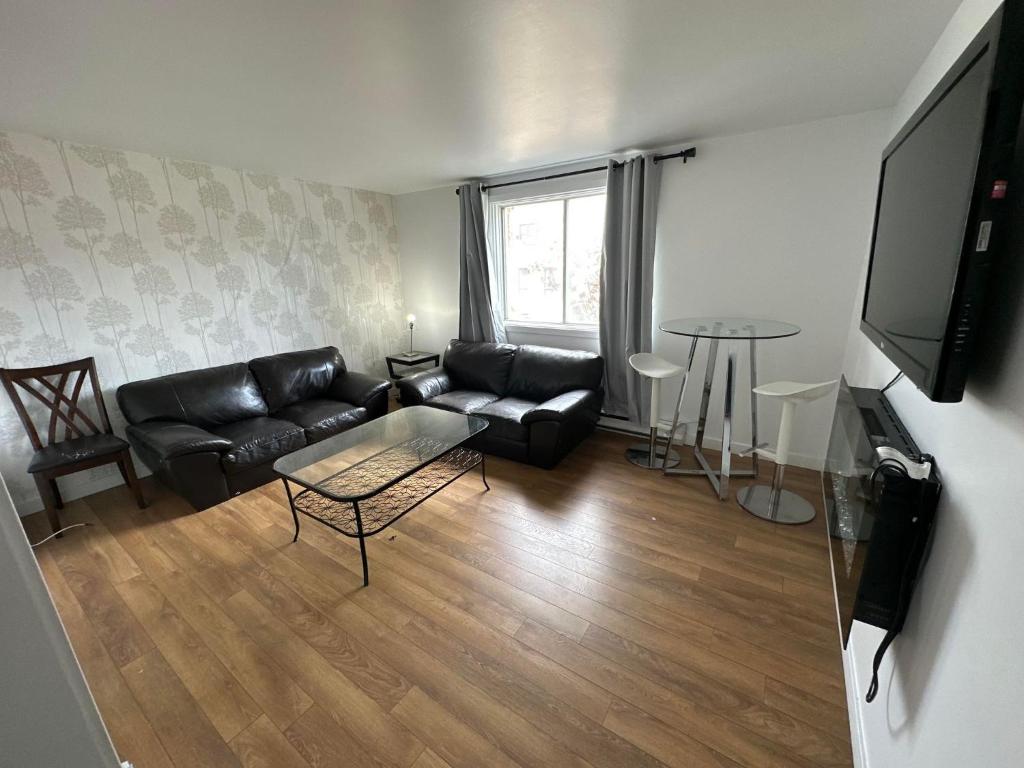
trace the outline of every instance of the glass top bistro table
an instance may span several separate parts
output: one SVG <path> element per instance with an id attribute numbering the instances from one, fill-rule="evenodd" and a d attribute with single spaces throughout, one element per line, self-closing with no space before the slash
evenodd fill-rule
<path id="1" fill-rule="evenodd" d="M 462 445 L 488 426 L 484 419 L 422 406 L 400 409 L 277 459 L 272 466 L 283 479 L 295 525 L 294 542 L 299 538 L 299 512 L 347 536 L 359 540 L 364 586 L 369 585 L 365 539 L 382 531 L 415 507 L 479 464 L 484 487 L 489 491 L 483 454 Z M 290 483 L 302 489 L 294 494 Z"/>
<path id="2" fill-rule="evenodd" d="M 699 317 L 668 320 L 659 325 L 660 330 L 667 333 L 691 338 L 691 343 L 665 452 L 666 458 L 670 454 L 698 341 L 708 340 L 708 356 L 694 447 L 694 455 L 699 466 L 695 469 L 668 468 L 667 461 L 663 461 L 663 472 L 668 475 L 705 475 L 721 501 L 728 497 L 730 477 L 757 477 L 759 456 L 753 452 L 753 469 L 731 472 L 732 421 L 735 396 L 736 352 L 730 347 L 727 357 L 726 380 L 724 392 L 722 454 L 720 470 L 713 469 L 703 453 L 705 431 L 720 342 L 746 342 L 749 347 L 749 379 L 751 394 L 751 448 L 759 447 L 757 429 L 757 400 L 753 390 L 757 385 L 756 366 L 756 341 L 789 337 L 800 333 L 801 329 L 795 325 L 775 320 L 722 317 Z"/>

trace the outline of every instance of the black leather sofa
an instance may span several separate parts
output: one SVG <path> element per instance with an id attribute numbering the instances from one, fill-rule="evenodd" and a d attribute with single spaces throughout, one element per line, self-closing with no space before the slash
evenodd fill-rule
<path id="1" fill-rule="evenodd" d="M 200 510 L 275 479 L 271 464 L 276 458 L 386 413 L 390 382 L 347 370 L 343 358 L 335 347 L 324 348 L 256 358 L 247 362 L 185 372 L 121 385 L 117 391 L 117 401 L 128 423 L 126 438 L 144 463 L 164 483 Z"/>
<path id="2" fill-rule="evenodd" d="M 520 346 L 452 340 L 446 349 L 442 366 L 401 379 L 397 383 L 403 405 L 423 405 L 484 417 L 490 426 L 466 444 L 489 453 L 551 469 L 596 428 L 603 399 L 603 359 L 594 353 L 527 345 Z"/>

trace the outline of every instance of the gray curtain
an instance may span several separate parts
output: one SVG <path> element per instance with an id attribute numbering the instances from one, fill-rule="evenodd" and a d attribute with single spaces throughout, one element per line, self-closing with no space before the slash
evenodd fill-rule
<path id="1" fill-rule="evenodd" d="M 490 268 L 487 245 L 485 209 L 482 190 L 480 183 L 462 184 L 459 189 L 460 221 L 460 298 L 459 339 L 470 341 L 505 342 L 507 338 L 500 313 L 492 303 Z"/>
<path id="2" fill-rule="evenodd" d="M 653 154 L 631 159 L 618 166 L 609 161 L 607 187 L 605 231 L 601 270 L 601 292 L 599 318 L 600 349 L 605 363 L 605 412 L 626 417 L 639 424 L 647 424 L 650 405 L 650 390 L 628 364 L 628 357 L 637 352 L 651 351 L 654 249 L 655 229 L 661 168 L 653 161 Z"/>

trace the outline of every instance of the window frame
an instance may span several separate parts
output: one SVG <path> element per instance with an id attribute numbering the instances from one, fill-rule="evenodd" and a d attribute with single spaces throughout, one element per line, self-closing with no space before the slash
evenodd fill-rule
<path id="1" fill-rule="evenodd" d="M 502 312 L 506 329 L 527 331 L 544 335 L 557 335 L 583 337 L 597 337 L 599 327 L 599 320 L 593 324 L 509 319 L 506 289 L 507 282 L 504 235 L 504 209 L 516 205 L 548 202 L 556 200 L 563 202 L 562 305 L 562 317 L 566 318 L 566 304 L 568 287 L 567 274 L 568 269 L 566 255 L 568 216 L 568 200 L 578 198 L 606 194 L 607 187 L 603 179 L 600 184 L 591 183 L 544 192 L 537 190 L 535 185 L 523 185 L 528 188 L 533 187 L 536 191 L 530 194 L 503 195 L 498 199 L 488 199 L 488 238 L 497 279 L 492 281 Z"/>

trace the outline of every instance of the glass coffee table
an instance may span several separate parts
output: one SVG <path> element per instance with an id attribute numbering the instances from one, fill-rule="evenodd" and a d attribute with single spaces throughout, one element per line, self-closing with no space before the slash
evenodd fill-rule
<path id="1" fill-rule="evenodd" d="M 464 474 L 480 465 L 484 487 L 489 490 L 483 453 L 462 446 L 465 442 L 488 426 L 484 419 L 422 406 L 414 406 L 398 410 L 277 459 L 272 466 L 283 480 L 295 524 L 295 542 L 299 535 L 299 512 L 347 536 L 359 539 L 364 586 L 369 584 L 365 539 L 381 532 L 408 512 Z M 293 493 L 292 483 L 302 489 Z"/>

